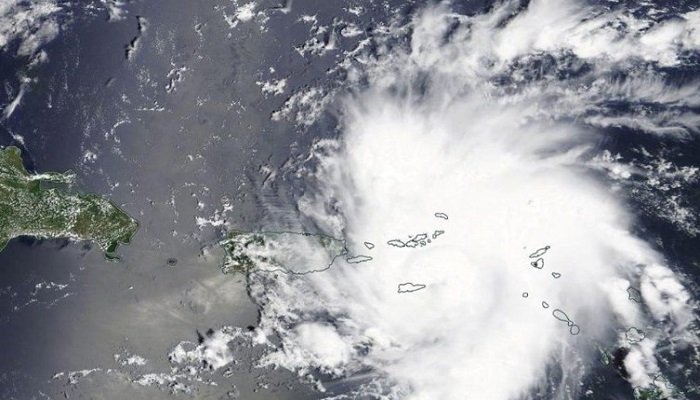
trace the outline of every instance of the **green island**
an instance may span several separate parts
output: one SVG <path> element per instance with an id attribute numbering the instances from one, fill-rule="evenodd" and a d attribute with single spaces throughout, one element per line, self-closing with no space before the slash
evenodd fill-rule
<path id="1" fill-rule="evenodd" d="M 226 239 L 220 242 L 226 252 L 222 268 L 223 273 L 247 273 L 252 271 L 281 272 L 296 274 L 304 274 L 322 271 L 328 269 L 337 258 L 347 253 L 345 241 L 321 234 L 317 234 L 290 232 L 259 232 L 249 233 L 238 231 L 230 232 Z"/>
<path id="2" fill-rule="evenodd" d="M 659 375 L 654 380 L 648 387 L 634 387 L 633 394 L 635 400 L 664 400 L 669 398 L 664 392 L 658 384 L 657 380 L 664 382 L 663 376 Z M 614 367 L 613 365 L 615 356 L 608 350 L 601 346 L 598 347 L 601 358 L 600 360 L 602 364 L 610 367 Z M 618 369 L 618 373 L 621 377 L 625 378 Z M 665 387 L 669 388 L 669 384 L 664 384 Z M 676 395 L 675 389 L 671 391 Z"/>
<path id="3" fill-rule="evenodd" d="M 663 391 L 659 387 L 654 384 L 647 388 L 635 388 L 634 392 L 635 400 L 663 400 L 667 398 Z"/>
<path id="4" fill-rule="evenodd" d="M 92 194 L 75 194 L 50 186 L 71 185 L 75 179 L 75 175 L 71 173 L 54 173 L 30 174 L 23 165 L 21 152 L 18 148 L 10 146 L 0 150 L 0 251 L 4 248 L 11 239 L 21 236 L 30 236 L 40 238 L 64 238 L 93 241 L 103 250 L 107 259 L 117 259 L 115 251 L 120 244 L 127 244 L 138 228 L 137 222 L 108 199 Z"/>

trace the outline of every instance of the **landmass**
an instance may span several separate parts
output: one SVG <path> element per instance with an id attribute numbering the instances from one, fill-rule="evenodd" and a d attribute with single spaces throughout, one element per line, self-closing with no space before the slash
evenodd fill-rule
<path id="1" fill-rule="evenodd" d="M 356 255 L 358 256 L 349 257 L 345 260 L 349 263 L 360 263 L 370 261 L 374 258 L 364 255 Z"/>
<path id="2" fill-rule="evenodd" d="M 536 251 L 529 255 L 529 258 L 538 258 L 544 255 L 551 247 L 552 246 L 547 245 L 547 246 L 537 249 Z"/>
<path id="3" fill-rule="evenodd" d="M 641 292 L 637 289 L 633 287 L 628 287 L 627 290 L 628 295 L 628 299 L 632 301 L 637 303 L 641 303 L 642 301 L 642 297 Z"/>
<path id="4" fill-rule="evenodd" d="M 403 283 L 398 285 L 398 293 L 406 293 L 415 292 L 423 289 L 427 286 L 423 284 L 416 284 L 409 282 L 405 283 Z"/>
<path id="5" fill-rule="evenodd" d="M 92 194 L 76 194 L 52 186 L 71 185 L 76 177 L 71 173 L 53 173 L 31 174 L 24 168 L 21 151 L 17 148 L 11 146 L 0 150 L 0 251 L 4 248 L 11 239 L 21 236 L 28 236 L 51 239 L 56 238 L 67 238 L 75 240 L 88 240 L 97 244 L 109 259 L 116 259 L 115 251 L 119 245 L 128 243 L 139 227 L 137 222 L 108 199 Z"/>
<path id="6" fill-rule="evenodd" d="M 403 240 L 398 238 L 392 239 L 385 242 L 390 246 L 400 248 L 409 248 L 424 247 L 432 243 L 433 241 L 446 232 L 443 230 L 435 230 L 430 237 L 428 233 L 420 233 L 409 235 L 407 240 Z M 448 218 L 447 214 L 441 212 L 437 212 L 433 215 L 438 218 L 447 220 Z M 370 249 L 374 248 L 374 244 L 365 241 L 365 245 Z"/>
<path id="7" fill-rule="evenodd" d="M 662 389 L 653 382 L 648 388 L 644 388 L 638 387 L 634 389 L 634 393 L 635 399 L 640 400 L 663 400 L 668 398 Z"/>
<path id="8" fill-rule="evenodd" d="M 387 241 L 387 244 L 394 247 L 402 248 L 406 247 L 410 248 L 423 247 L 430 243 L 440 235 L 444 234 L 444 231 L 440 230 L 436 230 L 432 235 L 432 239 L 429 238 L 427 233 L 421 233 L 413 235 L 409 235 L 409 239 L 405 241 L 400 239 L 394 239 Z"/>
<path id="9" fill-rule="evenodd" d="M 278 271 L 288 273 L 303 274 L 322 271 L 328 269 L 337 258 L 347 253 L 345 241 L 321 234 L 300 233 L 294 232 L 259 232 L 249 233 L 238 231 L 233 231 L 220 243 L 227 252 L 222 267 L 223 273 L 232 273 L 236 272 L 247 273 L 253 270 L 271 272 Z"/>
<path id="10" fill-rule="evenodd" d="M 642 341 L 646 336 L 646 334 L 641 330 L 635 327 L 631 327 L 625 331 L 625 337 L 629 343 L 638 343 Z"/>
<path id="11" fill-rule="evenodd" d="M 559 309 L 555 309 L 551 314 L 558 320 L 566 323 L 569 329 L 571 335 L 578 335 L 580 332 L 580 327 L 573 322 L 565 312 Z"/>
<path id="12" fill-rule="evenodd" d="M 388 245 L 401 248 L 406 247 L 406 243 L 401 240 L 397 239 L 392 239 L 394 240 L 389 240 L 387 243 Z"/>

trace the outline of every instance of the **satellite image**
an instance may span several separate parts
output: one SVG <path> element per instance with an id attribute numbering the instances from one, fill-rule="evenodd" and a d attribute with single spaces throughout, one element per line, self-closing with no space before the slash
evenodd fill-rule
<path id="1" fill-rule="evenodd" d="M 687 400 L 700 399 L 700 0 L 0 0 L 0 400 L 84 399 L 127 400 L 483 400 Z"/>

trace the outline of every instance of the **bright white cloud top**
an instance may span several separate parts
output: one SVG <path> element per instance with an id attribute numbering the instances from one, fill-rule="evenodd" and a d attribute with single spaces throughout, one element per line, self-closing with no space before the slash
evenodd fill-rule
<path id="1" fill-rule="evenodd" d="M 687 109 L 700 104 L 697 81 L 670 85 L 656 67 L 672 67 L 700 46 L 698 10 L 659 23 L 624 11 L 609 12 L 573 1 L 532 0 L 527 8 L 509 0 L 482 15 L 463 16 L 442 5 L 420 9 L 407 24 L 390 25 L 378 36 L 375 57 L 356 56 L 348 65 L 348 86 L 365 80 L 365 84 L 337 102 L 344 130 L 338 139 L 319 140 L 300 172 L 309 186 L 297 204 L 304 218 L 329 236 L 345 238 L 351 255 L 371 251 L 371 261 L 354 263 L 338 258 L 328 270 L 308 275 L 251 273 L 250 294 L 261 306 L 261 334 L 281 339 L 260 363 L 283 366 L 304 375 L 320 371 L 355 387 L 354 395 L 382 395 L 392 399 L 519 399 L 548 384 L 554 399 L 576 395 L 581 381 L 605 348 L 627 347 L 623 363 L 631 386 L 671 395 L 674 389 L 659 363 L 658 352 L 671 341 L 679 349 L 698 342 L 692 330 L 695 301 L 656 246 L 634 234 L 636 220 L 621 196 L 602 175 L 596 147 L 608 126 L 629 127 L 642 132 L 679 138 L 698 132 L 698 115 Z M 654 113 L 610 109 L 607 102 L 617 100 L 630 103 L 651 102 L 662 110 Z M 421 285 L 419 293 L 401 292 L 401 284 Z M 417 246 L 390 245 L 414 240 Z"/>

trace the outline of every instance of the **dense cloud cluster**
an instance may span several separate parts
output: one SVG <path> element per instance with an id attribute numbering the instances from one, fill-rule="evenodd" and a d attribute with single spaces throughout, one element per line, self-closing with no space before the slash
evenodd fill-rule
<path id="1" fill-rule="evenodd" d="M 636 218 L 610 182 L 593 173 L 600 165 L 596 146 L 610 126 L 624 126 L 641 133 L 680 138 L 697 132 L 697 82 L 670 83 L 660 69 L 681 65 L 684 56 L 699 49 L 698 10 L 659 22 L 621 9 L 614 11 L 571 1 L 538 0 L 525 7 L 515 1 L 502 3 L 483 15 L 458 15 L 445 5 L 422 8 L 406 23 L 396 23 L 377 36 L 372 56 L 347 62 L 349 85 L 362 84 L 363 88 L 338 101 L 344 129 L 340 138 L 319 140 L 302 170 L 311 187 L 299 198 L 299 210 L 325 233 L 347 239 L 350 253 L 371 255 L 371 261 L 358 264 L 337 262 L 326 272 L 304 276 L 253 274 L 250 293 L 262 307 L 261 328 L 266 335 L 278 335 L 283 342 L 263 360 L 263 364 L 281 365 L 305 375 L 315 371 L 356 383 L 357 393 L 378 392 L 389 397 L 460 399 L 467 397 L 500 399 L 519 398 L 542 386 L 563 398 L 575 393 L 603 348 L 625 347 L 624 370 L 632 387 L 670 394 L 675 389 L 658 362 L 659 347 L 673 337 L 678 348 L 698 342 L 692 328 L 694 302 L 682 282 L 655 247 L 633 233 Z M 445 233 L 414 248 L 386 244 L 391 241 L 439 231 Z M 397 292 L 397 284 L 425 285 L 419 292 Z M 546 254 L 534 261 L 528 255 L 548 245 Z M 634 105 L 623 110 L 610 107 L 612 101 Z M 438 210 L 450 219 L 434 217 Z"/>

